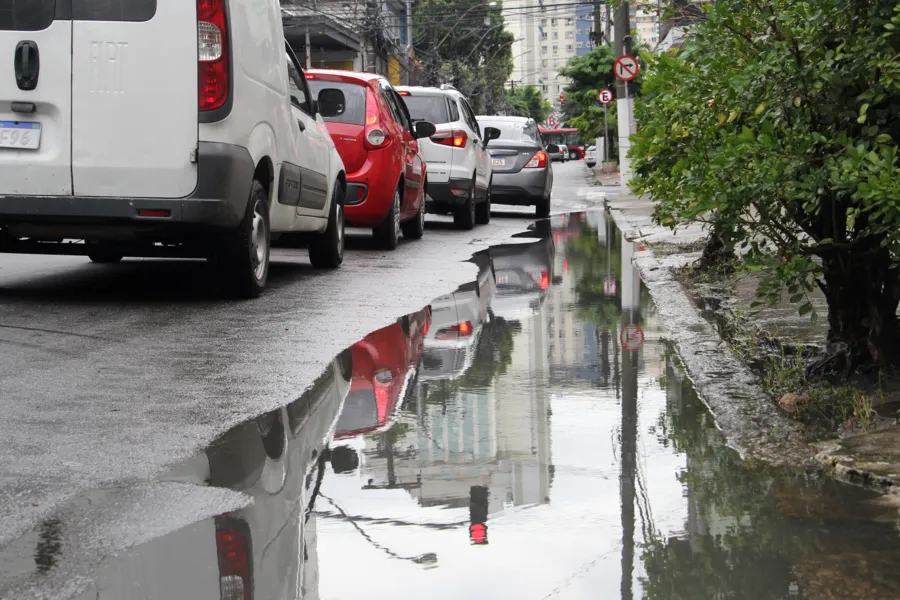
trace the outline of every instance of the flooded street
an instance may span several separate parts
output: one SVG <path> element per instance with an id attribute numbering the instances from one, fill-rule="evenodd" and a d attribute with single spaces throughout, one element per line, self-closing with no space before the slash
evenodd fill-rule
<path id="1" fill-rule="evenodd" d="M 630 261 L 635 251 L 602 211 L 557 215 L 511 242 L 475 254 L 478 279 L 373 333 L 338 355 L 310 388 L 294 402 L 231 429 L 206 450 L 158 479 L 156 492 L 141 498 L 147 515 L 168 514 L 159 507 L 178 507 L 177 513 L 142 523 L 133 549 L 113 557 L 108 549 L 134 531 L 116 490 L 97 491 L 0 551 L 2 597 L 254 599 L 457 598 L 779 599 L 900 598 L 900 548 L 896 508 L 888 499 L 808 474 L 747 466 L 730 450 L 686 377 Z M 87 518 L 106 506 L 103 520 Z"/>

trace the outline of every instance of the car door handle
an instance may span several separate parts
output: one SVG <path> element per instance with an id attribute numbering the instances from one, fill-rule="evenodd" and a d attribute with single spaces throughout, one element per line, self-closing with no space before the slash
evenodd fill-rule
<path id="1" fill-rule="evenodd" d="M 24 91 L 30 91 L 35 89 L 38 83 L 40 68 L 39 50 L 37 44 L 33 41 L 20 41 L 16 47 L 14 55 L 15 71 L 17 86 Z"/>
<path id="2" fill-rule="evenodd" d="M 304 122 L 300 120 L 297 121 L 300 131 L 303 132 L 304 132 L 306 128 L 306 126 Z"/>

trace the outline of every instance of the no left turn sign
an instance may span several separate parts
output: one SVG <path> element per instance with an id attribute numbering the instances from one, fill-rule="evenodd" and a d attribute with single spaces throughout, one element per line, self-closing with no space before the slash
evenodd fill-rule
<path id="1" fill-rule="evenodd" d="M 602 104 L 606 105 L 612 102 L 614 96 L 611 90 L 607 89 L 602 89 L 598 94 L 598 101 Z"/>
<path id="2" fill-rule="evenodd" d="M 617 78 L 624 81 L 631 81 L 638 75 L 639 67 L 637 60 L 633 56 L 627 55 L 623 55 L 616 59 L 614 66 L 614 73 Z"/>

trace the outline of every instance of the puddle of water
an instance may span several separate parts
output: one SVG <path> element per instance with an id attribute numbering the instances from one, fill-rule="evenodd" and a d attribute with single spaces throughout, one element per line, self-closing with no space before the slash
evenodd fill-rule
<path id="1" fill-rule="evenodd" d="M 684 373 L 630 261 L 635 251 L 602 212 L 555 217 L 519 241 L 477 254 L 478 280 L 371 334 L 340 355 L 301 399 L 230 431 L 205 452 L 167 474 L 166 482 L 226 488 L 246 495 L 241 508 L 173 530 L 112 559 L 115 551 L 95 543 L 93 555 L 83 556 L 76 511 L 56 518 L 0 553 L 0 580 L 15 582 L 0 594 L 11 598 L 72 596 L 60 590 L 78 588 L 78 598 L 304 599 L 463 597 L 673 599 L 740 598 L 900 598 L 897 511 L 880 497 L 807 474 L 745 465 L 726 445 Z M 135 523 L 157 521 L 135 502 Z M 175 513 L 188 509 L 190 498 L 170 507 Z M 122 516 L 108 527 L 125 530 Z"/>

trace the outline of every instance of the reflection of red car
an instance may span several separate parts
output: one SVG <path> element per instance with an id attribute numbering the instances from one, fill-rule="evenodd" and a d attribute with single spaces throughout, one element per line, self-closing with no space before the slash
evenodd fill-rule
<path id="1" fill-rule="evenodd" d="M 388 425 L 403 392 L 406 381 L 420 362 L 424 346 L 424 339 L 431 322 L 430 308 L 426 308 L 368 335 L 351 347 L 353 372 L 350 388 L 337 424 L 335 438 L 344 439 L 376 431 Z"/>
<path id="2" fill-rule="evenodd" d="M 423 236 L 425 211 L 424 200 L 426 164 L 420 156 L 418 138 L 434 134 L 434 125 L 425 122 L 413 123 L 403 100 L 382 75 L 331 70 L 308 70 L 306 74 L 313 96 L 317 98 L 320 90 L 326 88 L 338 88 L 345 94 L 345 109 L 340 115 L 326 118 L 326 125 L 345 166 L 348 182 L 344 213 L 349 224 L 360 227 L 372 228 L 379 245 L 388 249 L 396 248 L 401 230 L 405 238 L 417 239 Z"/>

